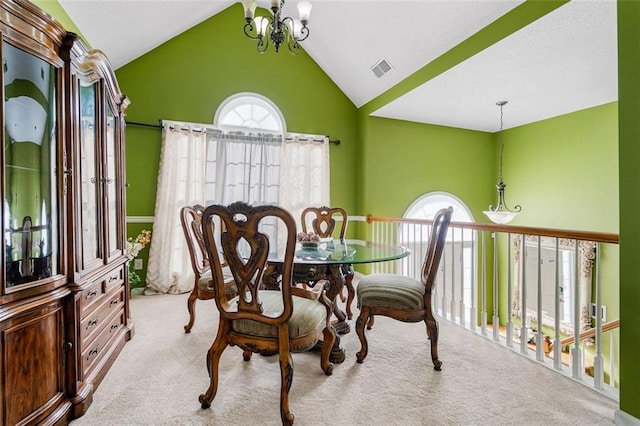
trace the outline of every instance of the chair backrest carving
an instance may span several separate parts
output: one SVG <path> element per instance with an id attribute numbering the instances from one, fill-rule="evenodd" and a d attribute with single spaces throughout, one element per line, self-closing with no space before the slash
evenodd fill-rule
<path id="1" fill-rule="evenodd" d="M 322 238 L 332 237 L 336 226 L 335 216 L 341 216 L 342 218 L 341 226 L 339 234 L 339 239 L 344 239 L 347 230 L 348 218 L 346 211 L 343 208 L 322 206 L 323 207 L 309 207 L 304 210 L 301 215 L 302 231 L 306 233 L 309 229 Z M 308 227 L 308 218 L 311 217 L 311 228 Z"/>
<path id="2" fill-rule="evenodd" d="M 198 278 L 207 272 L 210 268 L 209 261 L 204 243 L 202 228 L 202 215 L 205 208 L 201 205 L 195 205 L 182 207 L 180 216 L 182 227 L 189 252 L 192 266 L 194 272 Z"/>
<path id="3" fill-rule="evenodd" d="M 236 306 L 228 306 L 216 297 L 216 302 L 221 315 L 231 320 L 248 319 L 274 325 L 284 324 L 290 317 L 293 309 L 292 286 L 293 261 L 296 242 L 296 224 L 291 215 L 285 210 L 276 206 L 251 206 L 243 202 L 237 202 L 228 206 L 212 205 L 205 208 L 202 221 L 205 246 L 209 257 L 212 275 L 216 293 L 224 292 L 224 283 L 220 258 L 221 253 L 233 275 L 238 291 L 239 298 Z M 263 220 L 275 217 L 286 227 L 286 242 L 280 289 L 283 301 L 283 312 L 277 317 L 263 315 L 262 304 L 259 297 L 259 290 L 262 283 L 262 278 L 268 259 L 270 244 L 269 235 L 262 231 L 260 225 Z M 219 244 L 214 237 L 214 218 L 220 218 L 221 230 Z"/>
<path id="4" fill-rule="evenodd" d="M 453 211 L 453 207 L 449 207 L 439 210 L 435 215 L 433 221 L 426 255 L 422 270 L 422 281 L 425 285 L 426 289 L 426 293 L 430 295 L 434 285 L 443 251 L 450 222 Z"/>

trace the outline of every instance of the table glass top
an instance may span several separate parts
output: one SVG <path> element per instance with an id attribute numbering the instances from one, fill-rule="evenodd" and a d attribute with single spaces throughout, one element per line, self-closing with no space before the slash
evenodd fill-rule
<path id="1" fill-rule="evenodd" d="M 350 239 L 341 240 L 339 239 L 326 239 L 319 242 L 316 247 L 311 247 L 307 244 L 297 243 L 294 263 L 313 264 L 353 264 L 379 262 L 399 259 L 409 255 L 410 251 L 407 247 L 396 245 L 379 244 L 367 241 Z"/>

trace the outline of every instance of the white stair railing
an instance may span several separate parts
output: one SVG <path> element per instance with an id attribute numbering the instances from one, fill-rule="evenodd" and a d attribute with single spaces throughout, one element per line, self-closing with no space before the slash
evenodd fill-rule
<path id="1" fill-rule="evenodd" d="M 618 234 L 612 234 L 487 224 L 451 222 L 441 265 L 434 290 L 434 310 L 441 318 L 457 323 L 498 343 L 618 400 L 617 370 L 619 321 L 607 321 L 603 317 L 601 252 L 618 244 Z M 371 240 L 377 243 L 405 244 L 412 253 L 405 259 L 371 265 L 371 271 L 403 274 L 419 279 L 431 225 L 429 220 L 369 217 L 365 220 L 370 226 Z M 608 282 L 608 291 L 616 291 L 617 283 Z M 617 262 L 609 261 L 608 268 L 617 268 Z M 597 314 L 591 318 L 592 309 Z"/>

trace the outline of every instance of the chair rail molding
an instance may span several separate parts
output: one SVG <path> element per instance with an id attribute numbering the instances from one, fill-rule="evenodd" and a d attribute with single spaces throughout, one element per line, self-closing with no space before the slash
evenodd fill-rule
<path id="1" fill-rule="evenodd" d="M 155 217 L 153 216 L 127 216 L 126 218 L 126 222 L 129 223 L 153 223 Z"/>

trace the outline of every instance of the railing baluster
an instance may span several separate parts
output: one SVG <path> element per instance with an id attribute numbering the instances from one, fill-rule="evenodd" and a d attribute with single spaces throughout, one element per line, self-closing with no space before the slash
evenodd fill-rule
<path id="1" fill-rule="evenodd" d="M 477 296 L 476 298 L 477 280 L 478 275 L 477 266 L 475 266 L 479 263 L 475 261 L 477 257 L 476 243 L 477 239 L 477 231 L 473 230 L 472 233 L 472 248 L 471 263 L 472 261 L 471 270 L 471 305 L 469 315 L 469 326 L 474 332 L 477 328 Z"/>
<path id="2" fill-rule="evenodd" d="M 525 234 L 522 235 L 521 254 L 522 261 L 521 274 L 521 322 L 522 322 L 520 332 L 520 352 L 524 355 L 528 355 L 528 328 L 526 299 L 527 296 L 526 287 L 527 282 L 526 277 L 526 267 Z"/>
<path id="3" fill-rule="evenodd" d="M 441 307 L 441 311 L 442 309 L 441 315 L 446 318 L 447 301 L 446 282 L 446 250 L 443 249 L 441 264 L 442 288 Z"/>
<path id="4" fill-rule="evenodd" d="M 461 266 L 460 281 L 460 291 L 459 314 L 459 324 L 464 327 L 465 323 L 465 309 L 464 296 L 465 288 L 464 290 L 465 270 L 465 246 L 464 229 L 460 229 L 461 233 L 461 247 L 460 262 Z"/>
<path id="5" fill-rule="evenodd" d="M 385 225 L 385 229 L 384 240 L 386 244 L 392 243 L 391 230 L 393 224 L 389 223 Z M 383 262 L 381 266 L 383 267 L 382 272 L 385 273 L 389 273 L 390 271 L 389 262 Z"/>
<path id="6" fill-rule="evenodd" d="M 537 242 L 537 248 L 538 252 L 537 259 L 538 259 L 537 266 L 537 322 L 536 345 L 536 359 L 540 362 L 544 362 L 543 332 L 542 331 L 543 320 L 542 305 L 542 256 L 541 237 L 538 235 Z"/>
<path id="7" fill-rule="evenodd" d="M 487 336 L 487 327 L 486 294 L 487 290 L 486 281 L 486 243 L 486 232 L 488 231 L 483 231 L 482 236 L 482 252 L 483 262 L 482 279 L 481 312 L 481 334 Z"/>
<path id="8" fill-rule="evenodd" d="M 506 235 L 508 239 L 507 246 L 507 311 L 506 334 L 506 347 L 513 347 L 513 338 L 512 305 L 513 302 L 512 289 L 513 284 L 512 279 L 512 259 L 511 236 L 511 232 Z"/>
<path id="9" fill-rule="evenodd" d="M 372 223 L 371 234 L 371 238 L 372 242 L 378 242 L 378 237 L 377 239 L 378 231 L 379 227 L 382 226 L 382 222 L 374 222 Z M 377 263 L 373 263 L 375 264 L 372 264 L 370 269 L 372 274 L 373 273 L 377 273 L 379 269 L 379 265 Z"/>
<path id="10" fill-rule="evenodd" d="M 562 354 L 560 330 L 560 301 L 563 296 L 560 291 L 560 272 L 559 249 L 559 240 L 556 236 L 555 241 L 555 261 L 556 265 L 555 272 L 555 284 L 554 329 L 554 363 L 554 367 L 557 371 L 562 369 Z"/>
<path id="11" fill-rule="evenodd" d="M 574 347 L 572 351 L 572 377 L 577 379 L 582 377 L 582 351 L 580 347 L 580 340 L 579 336 L 581 331 L 580 328 L 580 289 L 578 284 L 580 275 L 579 264 L 579 243 L 577 239 L 575 241 L 575 256 L 574 260 L 575 264 L 574 283 L 574 302 L 573 307 L 574 321 Z"/>
<path id="12" fill-rule="evenodd" d="M 614 388 L 615 384 L 615 330 L 609 330 L 609 340 L 610 348 L 609 361 L 610 359 L 609 366 L 610 364 L 609 371 L 609 385 Z"/>
<path id="13" fill-rule="evenodd" d="M 499 341 L 499 327 L 498 304 L 498 240 L 497 242 L 498 237 L 496 233 L 492 231 L 493 241 L 493 284 L 492 288 L 493 294 L 493 315 L 492 320 L 493 338 L 495 341 Z"/>
<path id="14" fill-rule="evenodd" d="M 455 231 L 450 231 L 451 233 L 452 244 L 451 245 L 451 289 L 450 312 L 450 321 L 455 322 L 456 301 L 455 286 L 455 273 L 456 269 L 455 267 L 456 263 L 455 250 Z"/>
<path id="15" fill-rule="evenodd" d="M 604 361 L 602 355 L 602 319 L 601 310 L 602 312 L 601 303 L 601 282 L 600 259 L 600 246 L 598 243 L 596 246 L 595 260 L 596 270 L 596 322 L 595 341 L 594 370 L 594 385 L 596 389 L 603 389 L 604 377 L 604 373 L 603 369 Z"/>

